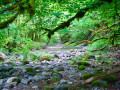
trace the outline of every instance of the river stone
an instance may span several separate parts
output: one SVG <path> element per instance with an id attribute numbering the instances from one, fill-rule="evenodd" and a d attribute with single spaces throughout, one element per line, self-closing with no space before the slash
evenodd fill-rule
<path id="1" fill-rule="evenodd" d="M 30 87 L 20 83 L 18 86 L 18 87 L 23 88 L 31 89 L 30 88 Z"/>
<path id="2" fill-rule="evenodd" d="M 33 89 L 38 89 L 40 87 L 36 86 L 32 86 Z"/>
<path id="3" fill-rule="evenodd" d="M 24 74 L 24 78 L 28 78 L 30 76 L 26 74 L 25 76 Z"/>
<path id="4" fill-rule="evenodd" d="M 44 90 L 52 90 L 56 88 L 52 86 L 44 86 Z"/>
<path id="5" fill-rule="evenodd" d="M 3 85 L 4 79 L 0 79 L 0 85 Z"/>
<path id="6" fill-rule="evenodd" d="M 18 80 L 18 78 L 16 77 L 13 77 L 9 78 L 6 82 L 6 83 L 10 83 L 9 84 L 13 82 L 17 82 Z"/>
<path id="7" fill-rule="evenodd" d="M 7 72 L 11 70 L 12 69 L 14 68 L 11 66 L 6 66 L 8 67 L 4 66 L 0 66 L 0 73 L 2 71 Z"/>
<path id="8" fill-rule="evenodd" d="M 2 87 L 7 88 L 13 88 L 15 86 L 12 84 L 7 83 Z"/>
<path id="9" fill-rule="evenodd" d="M 19 69 L 15 69 L 17 68 L 13 69 L 9 71 L 10 75 L 15 75 L 16 76 L 20 75 L 22 71 Z"/>
<path id="10" fill-rule="evenodd" d="M 27 79 L 23 78 L 25 79 L 22 79 L 21 83 L 25 84 L 29 84 L 31 80 Z"/>
<path id="11" fill-rule="evenodd" d="M 72 86 L 66 85 L 62 86 L 58 86 L 53 90 L 70 90 L 68 89 Z"/>
<path id="12" fill-rule="evenodd" d="M 4 87 L 0 86 L 0 90 L 4 89 L 2 88 Z"/>
<path id="13" fill-rule="evenodd" d="M 36 75 L 32 78 L 37 81 L 41 80 L 45 80 L 46 78 L 42 76 L 38 76 Z"/>
<path id="14" fill-rule="evenodd" d="M 64 68 L 60 66 L 56 68 L 56 71 L 64 71 Z"/>
<path id="15" fill-rule="evenodd" d="M 62 79 L 61 81 L 60 79 L 60 84 L 67 84 L 67 80 Z"/>
<path id="16" fill-rule="evenodd" d="M 0 53 L 0 61 L 4 61 L 7 57 L 1 50 Z"/>

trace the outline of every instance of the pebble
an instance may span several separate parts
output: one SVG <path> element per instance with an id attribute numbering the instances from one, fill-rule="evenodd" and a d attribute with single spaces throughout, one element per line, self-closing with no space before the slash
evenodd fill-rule
<path id="1" fill-rule="evenodd" d="M 61 81 L 60 79 L 60 84 L 67 84 L 67 80 L 62 79 Z"/>
<path id="2" fill-rule="evenodd" d="M 24 84 L 29 84 L 30 82 L 30 80 L 28 79 L 23 78 L 21 82 Z"/>

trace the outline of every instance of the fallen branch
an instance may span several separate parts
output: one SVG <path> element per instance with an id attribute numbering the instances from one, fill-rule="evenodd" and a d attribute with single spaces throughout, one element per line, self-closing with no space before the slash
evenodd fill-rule
<path id="1" fill-rule="evenodd" d="M 97 74 L 98 75 L 93 76 L 90 78 L 86 80 L 75 85 L 70 88 L 70 90 L 76 90 L 77 87 L 82 86 L 89 84 L 94 81 L 97 80 L 99 80 L 109 75 L 114 74 L 120 72 L 120 67 L 117 67 L 112 70 L 109 70 L 105 72 Z"/>

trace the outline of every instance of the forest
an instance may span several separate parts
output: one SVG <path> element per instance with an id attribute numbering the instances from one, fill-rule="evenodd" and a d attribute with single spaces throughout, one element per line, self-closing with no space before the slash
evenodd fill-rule
<path id="1" fill-rule="evenodd" d="M 0 90 L 119 90 L 120 88 L 120 0 L 0 0 Z"/>

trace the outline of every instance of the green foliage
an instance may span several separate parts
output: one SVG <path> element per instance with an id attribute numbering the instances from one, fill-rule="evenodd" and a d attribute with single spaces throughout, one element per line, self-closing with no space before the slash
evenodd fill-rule
<path id="1" fill-rule="evenodd" d="M 84 70 L 85 68 L 85 66 L 83 65 L 79 66 L 78 65 L 78 70 Z"/>

